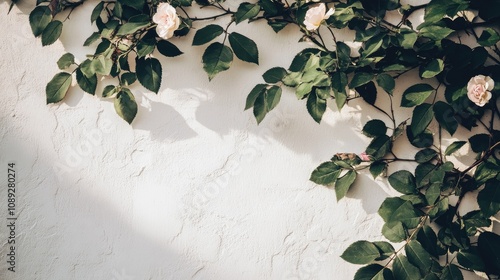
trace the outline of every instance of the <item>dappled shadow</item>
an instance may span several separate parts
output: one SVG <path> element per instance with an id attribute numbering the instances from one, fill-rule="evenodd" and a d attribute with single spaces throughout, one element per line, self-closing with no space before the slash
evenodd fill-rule
<path id="1" fill-rule="evenodd" d="M 380 206 L 385 199 L 390 194 L 383 190 L 373 179 L 370 174 L 359 174 L 357 177 L 356 182 L 350 189 L 346 196 L 353 199 L 357 199 L 361 200 L 364 211 L 368 214 L 376 214 Z"/>
<path id="2" fill-rule="evenodd" d="M 187 125 L 185 120 L 181 114 L 180 114 L 171 106 L 161 102 L 157 102 L 147 98 L 143 95 L 138 96 L 139 107 L 137 116 L 133 124 L 134 129 L 150 131 L 152 140 L 162 141 L 166 140 L 171 141 L 183 140 L 191 138 L 197 135 L 197 133 Z"/>

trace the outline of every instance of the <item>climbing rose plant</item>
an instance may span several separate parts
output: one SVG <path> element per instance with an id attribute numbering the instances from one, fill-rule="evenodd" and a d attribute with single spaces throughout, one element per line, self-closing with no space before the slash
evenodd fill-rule
<path id="1" fill-rule="evenodd" d="M 252 109 L 258 124 L 279 103 L 283 87 L 292 88 L 299 100 L 305 99 L 308 112 L 316 122 L 320 122 L 330 99 L 340 110 L 354 99 L 362 99 L 365 105 L 375 108 L 383 119 L 371 118 L 362 129 L 362 133 L 372 139 L 365 151 L 359 154 L 338 153 L 314 170 L 310 178 L 313 182 L 333 188 L 339 201 L 345 196 L 362 170 L 368 170 L 373 177 L 386 176 L 388 167 L 394 163 L 408 163 L 388 176 L 389 185 L 402 195 L 385 199 L 378 211 L 384 222 L 381 232 L 387 241 L 358 241 L 350 245 L 341 256 L 346 261 L 363 266 L 356 272 L 354 279 L 463 279 L 462 270 L 481 273 L 491 279 L 500 279 L 500 236 L 492 231 L 492 223 L 500 209 L 500 132 L 499 128 L 500 62 L 499 36 L 500 0 L 434 0 L 422 5 L 408 5 L 396 0 L 329 0 L 313 1 L 261 0 L 241 3 L 236 10 L 228 9 L 222 0 L 108 0 L 97 1 L 89 23 L 95 24 L 96 31 L 86 39 L 84 46 L 95 46 L 95 52 L 79 63 L 71 53 L 64 54 L 57 63 L 61 71 L 46 86 L 47 103 L 57 103 L 65 97 L 74 79 L 82 90 L 95 96 L 98 82 L 104 77 L 116 80 L 116 84 L 106 86 L 100 95 L 113 99 L 117 113 L 130 124 L 137 113 L 137 104 L 129 87 L 137 81 L 148 90 L 159 93 L 163 65 L 152 53 L 156 50 L 167 58 L 183 54 L 170 40 L 174 37 L 183 37 L 196 27 L 192 46 L 207 45 L 202 57 L 202 65 L 210 80 L 230 67 L 234 57 L 246 62 L 259 64 L 258 46 L 250 38 L 230 30 L 231 25 L 244 22 L 265 21 L 277 33 L 290 24 L 301 33 L 300 41 L 312 42 L 316 47 L 305 49 L 296 55 L 288 68 L 276 67 L 263 72 L 264 83 L 256 85 L 247 96 L 245 109 Z M 84 0 L 39 0 L 29 17 L 33 33 L 45 46 L 54 43 L 61 34 L 64 21 Z M 454 154 L 467 143 L 476 159 L 465 168 L 459 169 L 452 160 Z M 401 91 L 396 89 L 397 80 L 409 71 L 417 72 L 422 80 Z M 401 158 L 393 148 L 398 143 L 410 143 L 417 151 L 412 158 Z M 348 44 L 337 39 L 335 35 L 341 29 L 349 30 L 355 34 L 355 41 Z M 445 147 L 443 139 L 452 140 L 459 127 L 471 131 L 471 137 L 458 139 Z M 461 206 L 464 196 L 477 197 L 476 210 L 468 211 Z M 190 12 L 199 7 L 214 14 L 202 18 L 190 16 Z M 416 23 L 409 21 L 414 12 L 423 12 L 423 21 Z M 406 108 L 411 110 L 411 118 L 400 119 L 396 113 Z M 210 21 L 222 17 L 230 18 L 228 25 L 222 26 Z M 389 21 L 389 16 L 399 17 L 399 21 Z M 359 49 L 350 48 L 358 43 Z"/>

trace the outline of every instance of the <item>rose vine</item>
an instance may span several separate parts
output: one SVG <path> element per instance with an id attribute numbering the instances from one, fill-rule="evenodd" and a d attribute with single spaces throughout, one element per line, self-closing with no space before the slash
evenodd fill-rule
<path id="1" fill-rule="evenodd" d="M 493 232 L 493 223 L 500 210 L 500 139 L 499 120 L 500 72 L 500 0 L 433 0 L 421 5 L 402 4 L 399 0 L 326 0 L 316 1 L 258 0 L 253 3 L 243 2 L 233 11 L 221 0 L 107 0 L 98 2 L 90 16 L 97 29 L 85 42 L 85 46 L 95 45 L 95 52 L 79 63 L 71 53 L 64 54 L 57 63 L 61 71 L 46 86 L 47 103 L 59 103 L 66 95 L 74 78 L 81 89 L 95 96 L 98 82 L 103 75 L 116 80 L 116 84 L 105 86 L 101 96 L 114 99 L 116 112 L 130 124 L 135 117 L 138 108 L 129 86 L 137 81 L 148 90 L 158 93 L 161 85 L 162 65 L 152 54 L 156 50 L 167 58 L 183 54 L 169 39 L 187 35 L 195 22 L 207 23 L 194 34 L 192 46 L 207 45 L 202 57 L 203 67 L 210 79 L 230 68 L 234 56 L 243 61 L 258 64 L 258 48 L 253 40 L 229 29 L 234 24 L 264 20 L 277 33 L 290 24 L 302 33 L 301 41 L 311 41 L 316 47 L 305 49 L 296 55 L 288 69 L 274 66 L 263 74 L 264 83 L 256 85 L 247 96 L 245 109 L 252 109 L 258 124 L 279 104 L 283 87 L 293 88 L 298 99 L 305 99 L 308 112 L 317 123 L 321 122 L 328 100 L 332 100 L 340 110 L 352 100 L 359 99 L 379 112 L 384 120 L 373 118 L 364 125 L 362 133 L 373 140 L 362 154 L 338 153 L 315 169 L 309 179 L 318 184 L 333 187 L 338 199 L 342 199 L 355 182 L 359 172 L 367 169 L 374 178 L 385 175 L 389 165 L 400 162 L 410 162 L 413 168 L 397 170 L 388 176 L 389 185 L 403 195 L 385 199 L 378 212 L 385 222 L 381 234 L 390 242 L 403 244 L 397 251 L 388 241 L 357 241 L 349 246 L 340 257 L 351 263 L 362 265 L 353 279 L 463 279 L 462 270 L 482 273 L 490 279 L 500 279 L 500 236 Z M 84 0 L 39 0 L 29 17 L 33 33 L 45 46 L 54 43 L 61 35 L 63 23 Z M 457 168 L 452 155 L 468 143 L 476 160 L 463 169 Z M 400 92 L 396 88 L 397 80 L 410 71 L 417 71 L 422 81 Z M 407 141 L 418 150 L 412 158 L 401 158 L 393 148 Z M 460 205 L 467 194 L 477 195 L 477 209 L 466 212 Z M 460 126 L 474 134 L 445 146 L 443 140 L 454 136 Z M 347 29 L 355 34 L 355 44 L 339 41 L 335 35 L 339 29 Z M 193 17 L 188 14 L 195 8 L 202 8 L 214 13 L 205 17 Z M 396 113 L 399 107 L 412 109 L 411 118 L 399 119 Z M 423 20 L 415 27 L 410 17 L 417 12 L 423 13 Z M 227 16 L 231 21 L 224 27 L 211 21 Z M 388 106 L 381 106 L 380 98 L 388 99 Z M 388 20 L 397 16 L 399 21 Z"/>

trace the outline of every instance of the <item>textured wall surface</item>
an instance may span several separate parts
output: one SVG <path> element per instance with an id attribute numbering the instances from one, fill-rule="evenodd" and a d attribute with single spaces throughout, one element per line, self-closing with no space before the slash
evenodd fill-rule
<path id="1" fill-rule="evenodd" d="M 351 279 L 359 266 L 346 263 L 339 256 L 350 243 L 360 239 L 379 240 L 382 221 L 376 211 L 385 197 L 393 194 L 382 179 L 374 181 L 364 173 L 346 198 L 337 203 L 334 190 L 314 184 L 307 179 L 314 168 L 337 152 L 362 152 L 369 140 L 360 134 L 360 129 L 367 120 L 380 116 L 354 102 L 340 113 L 331 102 L 320 126 L 308 116 L 304 101 L 296 101 L 292 91 L 285 91 L 278 107 L 257 127 L 251 111 L 243 111 L 246 96 L 266 69 L 276 66 L 287 66 L 295 54 L 308 44 L 296 44 L 300 34 L 290 27 L 277 35 L 263 23 L 250 26 L 243 22 L 234 29 L 255 39 L 260 49 L 260 67 L 235 61 L 229 71 L 219 74 L 210 84 L 201 66 L 202 47 L 189 47 L 193 34 L 184 39 L 173 40 L 186 54 L 169 60 L 160 56 L 164 71 L 160 93 L 156 95 L 138 86 L 133 91 L 139 104 L 138 116 L 131 127 L 117 116 L 111 102 L 72 87 L 63 103 L 45 106 L 45 85 L 58 70 L 55 62 L 64 52 L 72 52 L 81 62 L 92 49 L 81 47 L 92 29 L 89 25 L 89 15 L 95 2 L 91 1 L 72 14 L 60 40 L 48 47 L 42 47 L 40 40 L 32 36 L 27 17 L 35 3 L 26 2 L 6 16 L 9 3 L 0 0 L 0 165 L 0 179 L 5 180 L 7 162 L 15 162 L 17 175 L 17 253 L 16 273 L 8 272 L 5 258 L 8 249 L 5 226 L 0 231 L 0 279 L 223 279 Z M 0 189 L 0 220 L 6 222 L 6 189 Z M 409 73 L 408 83 L 418 77 Z"/>

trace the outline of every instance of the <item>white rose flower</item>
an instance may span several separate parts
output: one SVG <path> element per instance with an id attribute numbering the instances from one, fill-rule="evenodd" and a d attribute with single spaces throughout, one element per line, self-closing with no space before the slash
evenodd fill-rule
<path id="1" fill-rule="evenodd" d="M 305 17 L 304 24 L 307 30 L 312 31 L 313 31 L 319 28 L 319 27 L 323 21 L 328 19 L 334 12 L 334 8 L 330 8 L 327 13 L 326 10 L 326 5 L 323 3 L 319 3 L 321 4 L 314 5 L 310 7 L 306 13 Z"/>
<path id="2" fill-rule="evenodd" d="M 178 29 L 180 25 L 180 19 L 178 16 L 174 7 L 167 3 L 162 3 L 157 6 L 157 11 L 153 17 L 153 22 L 157 24 L 156 31 L 159 37 L 164 39 L 168 39 L 172 37 L 174 33 L 174 31 Z"/>
<path id="3" fill-rule="evenodd" d="M 488 76 L 478 75 L 470 79 L 467 86 L 467 94 L 468 98 L 478 106 L 482 107 L 491 99 L 492 95 L 490 91 L 494 88 L 494 81 Z"/>

